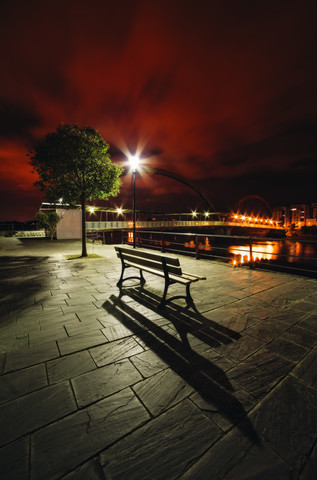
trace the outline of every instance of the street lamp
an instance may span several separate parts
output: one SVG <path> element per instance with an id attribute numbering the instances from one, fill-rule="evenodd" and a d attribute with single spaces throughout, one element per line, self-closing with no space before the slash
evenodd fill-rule
<path id="1" fill-rule="evenodd" d="M 135 248 L 136 244 L 136 205 L 135 201 L 136 191 L 135 185 L 136 181 L 136 173 L 140 160 L 139 156 L 137 155 L 130 155 L 129 158 L 129 162 L 132 169 L 133 177 L 133 248 Z"/>

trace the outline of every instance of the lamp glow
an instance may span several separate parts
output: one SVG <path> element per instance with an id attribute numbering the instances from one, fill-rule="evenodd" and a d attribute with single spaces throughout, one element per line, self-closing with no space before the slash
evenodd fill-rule
<path id="1" fill-rule="evenodd" d="M 140 157 L 137 155 L 129 155 L 129 157 L 128 157 L 130 165 L 134 173 L 136 171 L 140 163 Z"/>

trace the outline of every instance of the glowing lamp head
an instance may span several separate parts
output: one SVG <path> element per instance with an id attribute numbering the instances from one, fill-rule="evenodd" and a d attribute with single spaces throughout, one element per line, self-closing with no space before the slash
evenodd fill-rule
<path id="1" fill-rule="evenodd" d="M 196 217 L 197 214 L 196 211 L 193 211 L 192 214 L 193 217 Z"/>
<path id="2" fill-rule="evenodd" d="M 117 212 L 119 215 L 122 214 L 123 211 L 122 208 L 117 208 Z"/>
<path id="3" fill-rule="evenodd" d="M 90 213 L 94 213 L 95 209 L 94 207 L 89 207 L 89 211 Z"/>
<path id="4" fill-rule="evenodd" d="M 140 159 L 138 155 L 131 155 L 127 158 L 129 158 L 129 162 L 131 167 L 134 172 L 136 171 L 139 165 L 140 161 Z"/>

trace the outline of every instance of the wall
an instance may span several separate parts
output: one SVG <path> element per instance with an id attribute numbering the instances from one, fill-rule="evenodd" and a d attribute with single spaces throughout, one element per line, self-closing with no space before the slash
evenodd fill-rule
<path id="1" fill-rule="evenodd" d="M 81 210 L 77 209 L 72 210 L 62 209 L 56 209 L 56 212 L 61 218 L 57 225 L 57 229 L 56 233 L 57 239 L 81 239 Z"/>

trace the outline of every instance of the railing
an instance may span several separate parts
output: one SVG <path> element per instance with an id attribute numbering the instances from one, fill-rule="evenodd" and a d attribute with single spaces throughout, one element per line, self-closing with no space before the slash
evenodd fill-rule
<path id="1" fill-rule="evenodd" d="M 30 231 L 16 231 L 14 236 L 17 238 L 32 238 L 41 237 L 45 237 L 45 231 L 41 230 L 32 230 Z"/>
<path id="2" fill-rule="evenodd" d="M 145 221 L 137 220 L 136 225 L 136 229 L 166 228 L 193 227 L 244 227 L 244 228 L 248 227 L 262 229 L 268 229 L 275 230 L 281 228 L 275 224 L 265 223 L 226 221 L 200 220 L 165 220 Z M 87 221 L 86 224 L 87 231 L 92 230 L 102 230 L 125 229 L 131 229 L 133 225 L 132 221 L 119 220 L 115 221 Z"/>
<path id="3" fill-rule="evenodd" d="M 266 268 L 308 275 L 313 277 L 317 276 L 317 240 L 295 239 L 285 238 L 281 239 L 257 237 L 203 234 L 174 232 L 143 231 L 139 230 L 136 234 L 136 243 L 137 247 L 156 249 L 161 251 L 194 256 L 197 259 L 201 258 L 215 260 L 220 260 L 232 264 L 235 268 L 246 264 L 251 268 Z M 133 233 L 128 231 L 122 231 L 122 243 L 133 244 Z"/>

